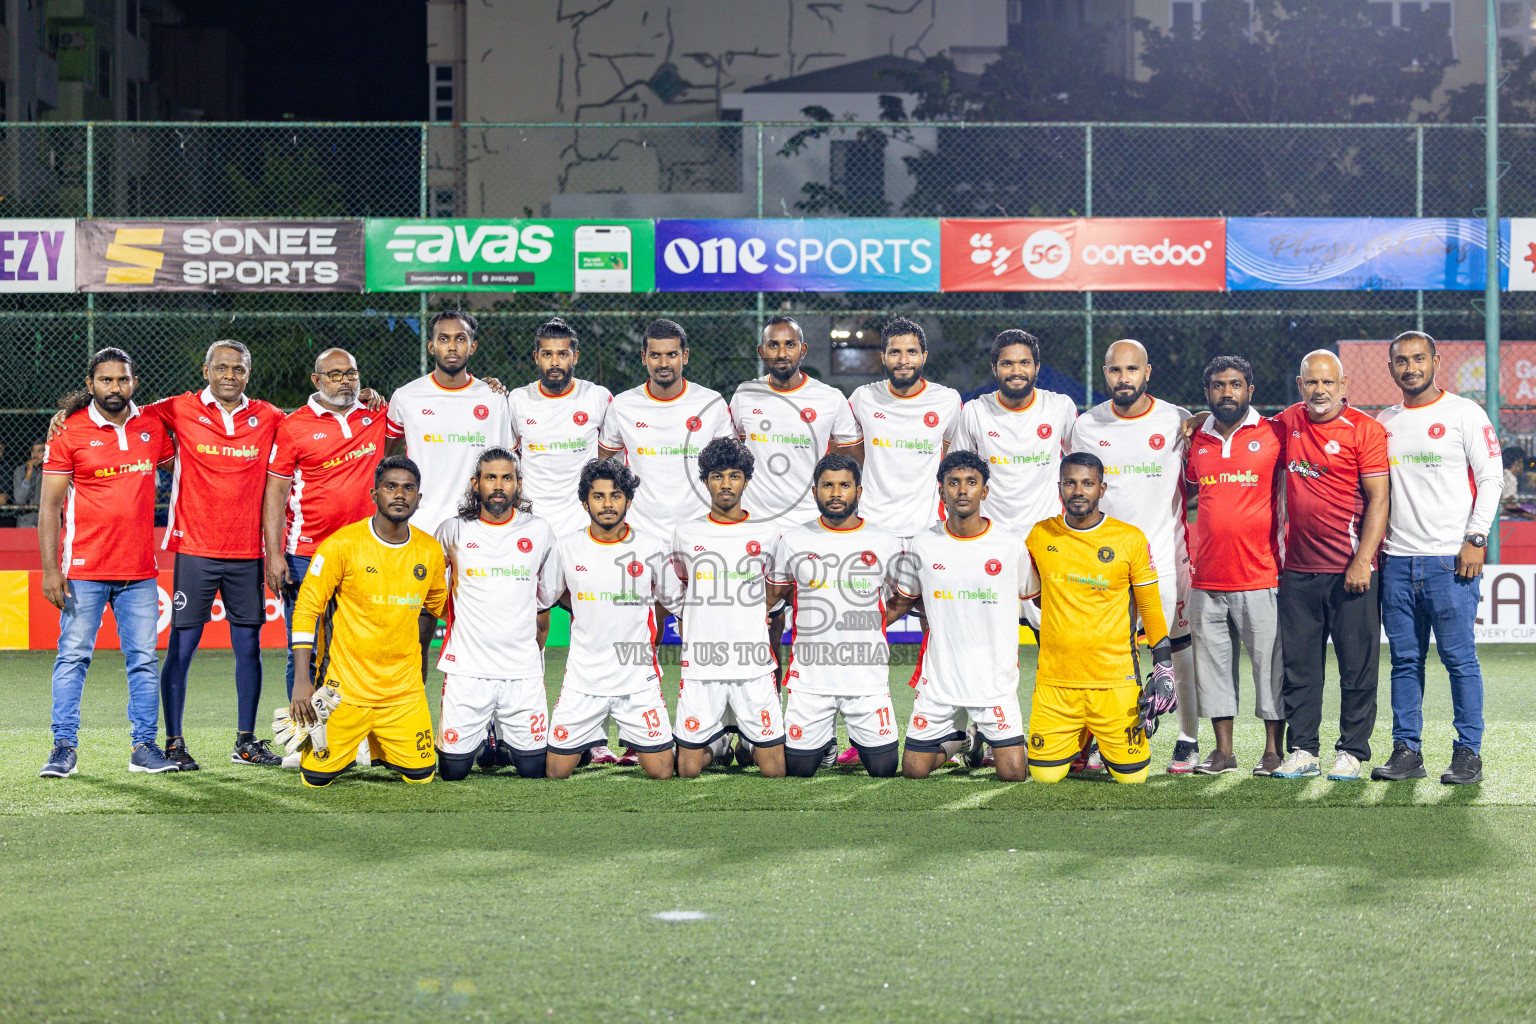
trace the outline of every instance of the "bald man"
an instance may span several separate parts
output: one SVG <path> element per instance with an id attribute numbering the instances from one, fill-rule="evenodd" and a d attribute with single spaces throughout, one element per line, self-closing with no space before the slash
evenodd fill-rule
<path id="1" fill-rule="evenodd" d="M 1110 345 L 1105 355 L 1103 374 L 1111 398 L 1080 416 L 1070 430 L 1070 451 L 1092 453 L 1104 463 L 1107 490 L 1100 506 L 1107 515 L 1137 527 L 1148 539 L 1172 649 L 1178 696 L 1178 734 L 1167 772 L 1188 775 L 1199 762 L 1198 731 L 1199 721 L 1188 613 L 1189 570 L 1182 460 L 1182 422 L 1191 415 L 1186 409 L 1154 398 L 1148 391 L 1152 370 L 1146 349 L 1138 340 L 1126 339 Z"/>
<path id="2" fill-rule="evenodd" d="M 369 496 L 374 470 L 384 453 L 385 409 L 370 410 L 359 401 L 361 386 L 357 364 L 350 352 L 332 347 L 317 355 L 310 381 L 316 390 L 304 405 L 280 424 L 270 459 L 263 499 L 262 527 L 266 557 L 266 580 L 273 593 L 282 597 L 285 619 L 291 625 L 294 603 L 316 546 L 338 528 L 371 516 L 375 508 Z M 291 699 L 295 666 L 290 652 L 287 670 L 287 687 Z"/>
<path id="3" fill-rule="evenodd" d="M 1360 779 L 1361 763 L 1371 757 L 1369 740 L 1375 724 L 1381 612 L 1375 559 L 1388 523 L 1389 470 L 1386 431 L 1376 420 L 1347 405 L 1345 371 L 1335 353 L 1319 349 L 1303 358 L 1296 380 L 1301 400 L 1275 417 L 1286 444 L 1285 500 L 1287 516 L 1278 608 L 1283 664 L 1282 704 L 1287 726 L 1287 757 L 1272 775 L 1280 779 L 1320 775 L 1320 733 L 1327 641 L 1332 638 L 1340 677 L 1340 725 L 1330 780 L 1349 781 Z"/>

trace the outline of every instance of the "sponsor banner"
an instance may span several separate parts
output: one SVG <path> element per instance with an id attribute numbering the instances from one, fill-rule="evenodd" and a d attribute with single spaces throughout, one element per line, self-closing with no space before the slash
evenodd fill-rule
<path id="1" fill-rule="evenodd" d="M 74 292 L 76 288 L 76 223 L 70 219 L 0 219 L 0 293 L 35 292 Z"/>
<path id="2" fill-rule="evenodd" d="M 1486 226 L 1482 220 L 1430 218 L 1374 219 L 1326 218 L 1233 218 L 1228 220 L 1227 288 L 1237 290 L 1483 290 L 1486 279 Z"/>
<path id="3" fill-rule="evenodd" d="M 651 220 L 588 221 L 559 219 L 537 220 L 369 219 L 366 223 L 367 249 L 367 286 L 369 291 L 421 291 L 648 292 L 654 290 L 654 232 Z"/>
<path id="4" fill-rule="evenodd" d="M 1481 581 L 1478 610 L 1474 631 L 1478 643 L 1536 643 L 1536 565 L 1516 564 L 1486 565 Z"/>
<path id="5" fill-rule="evenodd" d="M 1386 340 L 1348 340 L 1338 342 L 1340 360 L 1344 365 L 1350 402 L 1360 406 L 1392 406 L 1402 401 L 1401 392 L 1392 381 L 1388 371 L 1390 341 Z M 1486 350 L 1484 341 L 1436 341 L 1436 351 L 1441 361 L 1437 378 L 1438 386 L 1483 404 L 1486 398 Z M 1503 401 L 1512 405 L 1536 405 L 1536 341 L 1502 341 L 1500 345 L 1501 395 Z"/>
<path id="6" fill-rule="evenodd" d="M 43 595 L 41 570 L 21 573 L 0 573 L 0 584 L 25 576 L 27 583 L 25 633 L 28 647 L 35 650 L 48 650 L 58 648 L 60 613 Z M 280 601 L 268 593 L 265 605 L 265 622 L 259 634 L 262 648 L 282 649 L 287 645 Z M 159 605 L 157 648 L 166 649 L 170 629 L 174 572 L 163 568 L 157 578 Z M 200 643 L 200 647 L 228 649 L 231 645 L 229 629 L 222 600 L 216 597 L 212 610 L 212 619 L 205 628 Z M 120 649 L 113 612 L 109 606 L 104 613 L 102 626 L 97 638 L 97 649 Z"/>
<path id="7" fill-rule="evenodd" d="M 1226 245 L 1223 219 L 1150 219 L 1080 218 L 1076 219 L 946 219 L 942 221 L 942 289 L 947 292 L 984 291 L 1219 291 L 1225 288 Z"/>
<path id="8" fill-rule="evenodd" d="M 1536 218 L 1513 218 L 1500 220 L 1501 250 L 1501 288 L 1510 291 L 1536 291 Z"/>
<path id="9" fill-rule="evenodd" d="M 896 292 L 934 292 L 939 290 L 939 228 L 937 219 L 880 218 L 876 219 L 777 219 L 661 220 L 656 223 L 656 282 L 659 291 Z"/>
<path id="10" fill-rule="evenodd" d="M 76 275 L 80 292 L 359 292 L 364 286 L 362 224 L 360 220 L 311 220 L 105 221 L 78 221 Z"/>

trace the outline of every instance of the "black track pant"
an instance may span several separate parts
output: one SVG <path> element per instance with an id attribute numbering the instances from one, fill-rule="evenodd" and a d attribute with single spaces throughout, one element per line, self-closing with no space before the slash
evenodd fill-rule
<path id="1" fill-rule="evenodd" d="M 1278 612 L 1284 671 L 1282 704 L 1287 726 L 1286 751 L 1303 750 L 1319 755 L 1327 643 L 1331 636 L 1340 677 L 1341 699 L 1339 737 L 1334 749 L 1347 751 L 1363 761 L 1371 758 L 1370 739 L 1376 719 L 1380 636 L 1379 576 L 1373 571 L 1369 589 L 1360 595 L 1344 592 L 1344 573 L 1314 573 L 1283 571 L 1280 578 Z"/>

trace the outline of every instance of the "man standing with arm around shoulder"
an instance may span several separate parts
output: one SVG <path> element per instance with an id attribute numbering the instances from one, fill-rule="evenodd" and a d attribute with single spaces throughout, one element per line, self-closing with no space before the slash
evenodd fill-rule
<path id="1" fill-rule="evenodd" d="M 1493 526 L 1501 495 L 1502 461 L 1498 437 L 1482 407 L 1437 387 L 1439 362 L 1433 339 L 1420 331 L 1399 334 L 1389 349 L 1389 369 L 1404 401 L 1380 413 L 1379 421 L 1385 429 L 1393 499 L 1382 571 L 1382 621 L 1389 640 L 1394 744 L 1389 762 L 1373 770 L 1371 779 L 1392 781 L 1425 777 L 1420 741 L 1425 670 L 1431 627 L 1440 659 L 1449 673 L 1456 734 L 1449 768 L 1440 776 L 1443 784 L 1482 782 L 1480 750 L 1483 688 L 1474 631 L 1488 530 Z"/>

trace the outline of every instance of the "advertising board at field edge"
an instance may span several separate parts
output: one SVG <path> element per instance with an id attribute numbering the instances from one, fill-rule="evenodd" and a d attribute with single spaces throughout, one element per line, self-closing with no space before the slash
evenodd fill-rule
<path id="1" fill-rule="evenodd" d="M 1007 291 L 1222 291 L 1226 280 L 1226 223 L 1220 218 L 1188 219 L 1081 218 L 1071 219 L 984 219 L 945 219 L 941 221 L 942 289 L 947 292 Z"/>
<path id="2" fill-rule="evenodd" d="M 75 220 L 51 218 L 47 219 L 0 219 L 0 293 L 74 292 L 76 280 L 75 262 L 76 244 Z"/>
<path id="3" fill-rule="evenodd" d="M 1388 373 L 1390 341 L 1384 340 L 1342 340 L 1338 342 L 1338 353 L 1345 372 L 1348 398 L 1353 404 L 1364 407 L 1383 407 L 1398 404 L 1403 397 Z M 1486 400 L 1486 347 L 1483 341 L 1436 340 L 1436 353 L 1441 361 L 1436 383 L 1443 389 L 1472 399 L 1480 404 Z M 1512 406 L 1536 406 L 1536 341 L 1505 341 L 1500 344 L 1501 396 L 1503 402 Z"/>
<path id="4" fill-rule="evenodd" d="M 397 291 L 626 293 L 654 291 L 654 228 L 651 220 L 594 221 L 559 219 L 520 220 L 508 219 L 455 220 L 457 219 L 367 219 L 367 287 L 369 291 Z"/>
<path id="5" fill-rule="evenodd" d="M 730 219 L 660 220 L 656 223 L 656 278 L 658 291 L 883 292 L 937 292 L 940 286 L 938 221 L 924 218 Z"/>
<path id="6" fill-rule="evenodd" d="M 34 650 L 56 649 L 59 637 L 60 611 L 43 597 L 41 571 L 27 571 L 27 645 Z M 260 645 L 264 648 L 286 648 L 286 634 L 279 600 L 266 592 L 265 599 L 265 620 L 260 633 Z M 175 593 L 173 570 L 163 569 L 158 573 L 159 613 L 157 628 L 157 649 L 165 650 L 168 641 L 172 606 L 171 595 Z M 205 629 L 200 643 L 201 647 L 227 649 L 232 645 L 222 600 L 215 599 L 211 620 Z M 97 638 L 98 649 L 120 649 L 113 612 L 108 607 L 103 618 L 103 624 Z"/>
<path id="7" fill-rule="evenodd" d="M 361 220 L 330 219 L 326 220 L 78 221 L 76 237 L 76 282 L 80 292 L 362 292 L 364 285 L 364 252 Z"/>
<path id="8" fill-rule="evenodd" d="M 1468 218 L 1232 218 L 1227 221 L 1227 285 L 1230 290 L 1483 290 L 1486 279 L 1486 222 Z"/>

